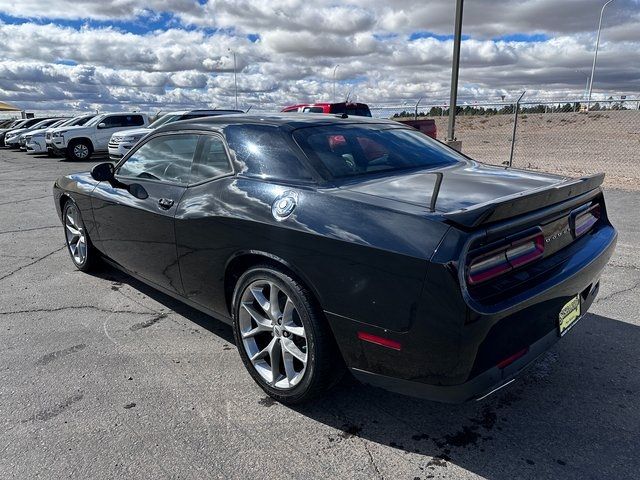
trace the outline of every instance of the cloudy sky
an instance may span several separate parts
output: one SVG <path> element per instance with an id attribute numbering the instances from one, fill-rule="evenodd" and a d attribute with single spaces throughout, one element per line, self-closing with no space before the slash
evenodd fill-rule
<path id="1" fill-rule="evenodd" d="M 33 110 L 111 110 L 134 107 L 149 111 L 194 107 L 234 107 L 233 51 L 237 60 L 239 107 L 268 110 L 303 101 L 332 101 L 335 65 L 337 97 L 343 100 L 347 95 L 372 105 L 413 103 L 424 96 L 423 104 L 442 102 L 448 98 L 454 10 L 454 0 L 102 0 L 0 0 L 0 99 Z M 459 96 L 462 102 L 493 101 L 505 94 L 510 99 L 526 88 L 529 98 L 581 98 L 592 62 L 596 28 L 602 0 L 467 0 L 465 7 Z M 595 97 L 625 94 L 640 97 L 640 0 L 616 0 L 606 8 L 594 87 Z"/>

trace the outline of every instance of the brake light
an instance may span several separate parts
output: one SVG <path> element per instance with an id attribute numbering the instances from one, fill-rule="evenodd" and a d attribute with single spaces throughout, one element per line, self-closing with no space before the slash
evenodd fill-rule
<path id="1" fill-rule="evenodd" d="M 467 281 L 471 285 L 479 284 L 504 274 L 512 270 L 533 262 L 543 256 L 545 243 L 542 231 L 538 227 L 538 232 L 533 235 L 506 244 L 487 253 L 481 254 L 471 260 L 468 269 Z"/>
<path id="2" fill-rule="evenodd" d="M 590 230 L 597 222 L 601 216 L 601 209 L 599 204 L 597 204 L 590 207 L 590 208 L 576 216 L 574 222 L 574 234 L 576 238 L 579 237 Z"/>

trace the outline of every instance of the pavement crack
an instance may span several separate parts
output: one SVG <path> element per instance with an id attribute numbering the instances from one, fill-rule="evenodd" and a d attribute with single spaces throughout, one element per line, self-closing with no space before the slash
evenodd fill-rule
<path id="1" fill-rule="evenodd" d="M 378 466 L 374 459 L 373 455 L 369 449 L 367 444 L 365 440 L 361 439 L 362 443 L 367 454 L 369 458 L 369 462 L 374 470 L 378 479 L 384 480 L 384 476 L 380 471 Z"/>
<path id="2" fill-rule="evenodd" d="M 21 199 L 8 202 L 0 203 L 0 206 L 9 205 L 31 201 L 40 199 L 52 197 L 51 193 L 46 195 L 36 197 L 32 197 L 25 199 Z"/>
<path id="3" fill-rule="evenodd" d="M 620 295 L 627 293 L 636 289 L 640 286 L 640 279 L 631 286 L 624 289 L 613 292 L 605 296 L 596 299 L 593 303 L 596 304 L 610 300 Z"/>
<path id="4" fill-rule="evenodd" d="M 116 313 L 140 315 L 149 315 L 149 312 L 134 311 L 128 310 L 113 310 L 97 307 L 93 305 L 78 305 L 76 306 L 67 306 L 43 308 L 28 309 L 9 311 L 4 311 L 0 312 L 0 315 L 8 315 L 26 313 L 40 313 L 44 312 L 49 313 L 53 313 L 68 310 L 75 310 L 90 309 L 105 313 Z"/>
<path id="5" fill-rule="evenodd" d="M 14 270 L 0 277 L 0 281 L 1 281 L 13 275 L 18 272 L 35 264 L 43 260 L 44 260 L 58 252 L 59 252 L 67 247 L 65 245 L 43 256 L 38 258 L 31 262 L 21 266 Z"/>
<path id="6" fill-rule="evenodd" d="M 34 231 L 49 229 L 57 228 L 61 228 L 61 227 L 57 225 L 54 225 L 50 226 L 44 226 L 31 228 L 23 229 L 10 230 L 4 231 L 0 231 L 0 235 L 15 233 L 29 232 Z"/>

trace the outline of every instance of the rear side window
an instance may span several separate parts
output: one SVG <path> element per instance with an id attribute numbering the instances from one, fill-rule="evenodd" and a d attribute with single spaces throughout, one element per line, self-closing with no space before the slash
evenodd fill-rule
<path id="1" fill-rule="evenodd" d="M 221 138 L 213 136 L 203 137 L 203 145 L 202 152 L 192 166 L 190 183 L 197 183 L 233 172 L 228 158 L 227 153 Z"/>
<path id="2" fill-rule="evenodd" d="M 240 173 L 250 176 L 287 180 L 306 181 L 311 181 L 313 177 L 297 156 L 292 147 L 286 140 L 283 132 L 275 126 L 263 125 L 232 125 L 225 128 L 225 135 L 230 149 L 234 151 L 240 168 Z"/>
<path id="3" fill-rule="evenodd" d="M 324 113 L 324 111 L 322 107 L 304 107 L 303 112 L 308 113 Z"/>
<path id="4" fill-rule="evenodd" d="M 143 126 L 144 124 L 144 120 L 142 116 L 140 115 L 132 115 L 130 116 L 126 116 L 125 119 L 125 123 L 127 124 L 123 125 L 127 127 L 132 126 Z"/>

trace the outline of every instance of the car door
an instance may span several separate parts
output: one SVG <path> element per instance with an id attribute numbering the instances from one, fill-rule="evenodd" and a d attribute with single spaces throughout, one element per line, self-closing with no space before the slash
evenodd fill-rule
<path id="1" fill-rule="evenodd" d="M 182 293 L 182 284 L 177 259 L 174 223 L 175 212 L 189 182 L 192 161 L 196 152 L 199 135 L 190 133 L 167 133 L 154 136 L 136 148 L 123 162 L 116 167 L 115 182 L 100 182 L 94 191 L 93 207 L 99 238 L 98 248 L 111 259 L 133 273 L 156 285 L 177 293 Z"/>
<path id="2" fill-rule="evenodd" d="M 110 115 L 101 120 L 96 128 L 96 132 L 93 140 L 94 151 L 104 151 L 108 149 L 108 143 L 112 134 L 116 131 L 122 129 L 126 124 L 126 116 L 122 115 Z"/>

